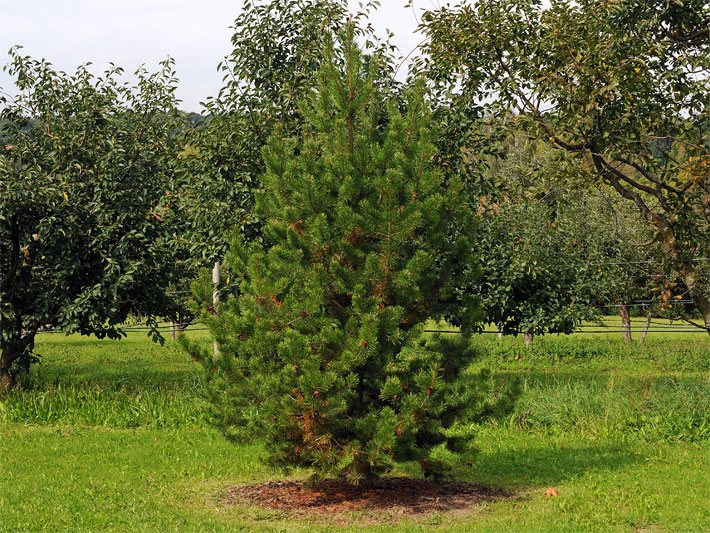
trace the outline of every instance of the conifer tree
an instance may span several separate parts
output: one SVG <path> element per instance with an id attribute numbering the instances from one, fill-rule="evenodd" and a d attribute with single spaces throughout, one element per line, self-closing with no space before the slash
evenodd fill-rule
<path id="1" fill-rule="evenodd" d="M 487 375 L 462 374 L 474 357 L 466 334 L 455 340 L 427 337 L 424 332 L 425 321 L 445 315 L 448 303 L 455 301 L 455 276 L 471 245 L 460 221 L 459 186 L 432 168 L 434 149 L 428 126 L 429 115 L 421 87 L 405 96 L 403 111 L 377 91 L 376 58 L 362 56 L 349 29 L 338 46 L 329 43 L 313 96 L 303 107 L 308 123 L 299 139 L 273 137 L 263 152 L 267 169 L 256 210 L 265 222 L 263 243 L 236 246 L 229 260 L 231 269 L 240 275 L 240 296 L 224 303 L 207 321 L 221 347 L 219 355 L 202 353 L 217 420 L 230 437 L 264 439 L 271 465 L 312 467 L 315 477 L 333 476 L 355 482 L 367 481 L 388 472 L 396 462 L 417 461 L 426 475 L 444 475 L 452 464 L 468 461 L 472 448 L 472 422 L 511 403 L 509 394 L 489 399 Z"/>

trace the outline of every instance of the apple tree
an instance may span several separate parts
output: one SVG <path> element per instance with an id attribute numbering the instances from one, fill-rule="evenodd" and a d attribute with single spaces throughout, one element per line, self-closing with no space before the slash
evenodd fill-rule
<path id="1" fill-rule="evenodd" d="M 593 0 L 473 0 L 426 13 L 422 25 L 429 38 L 426 48 L 429 74 L 438 85 L 449 85 L 456 94 L 475 95 L 471 100 L 486 103 L 490 112 L 517 116 L 509 125 L 585 161 L 593 170 L 592 179 L 604 183 L 633 206 L 664 248 L 666 261 L 682 279 L 686 296 L 692 299 L 704 320 L 699 326 L 710 333 L 710 124 L 707 106 L 710 101 L 710 4 L 704 0 L 633 0 L 621 2 Z"/>
<path id="2" fill-rule="evenodd" d="M 172 200 L 176 133 L 184 121 L 176 110 L 175 88 L 177 82 L 170 59 L 155 74 L 139 68 L 132 83 L 124 81 L 122 69 L 113 66 L 97 77 L 84 65 L 71 74 L 55 71 L 49 62 L 24 56 L 18 48 L 11 50 L 7 71 L 13 76 L 20 96 L 3 98 L 0 161 L 0 390 L 13 387 L 19 374 L 35 360 L 34 341 L 38 330 L 48 327 L 115 339 L 122 335 L 120 324 L 130 312 L 147 317 L 149 325 L 156 326 L 156 315 L 170 316 L 174 306 L 164 292 L 172 277 L 174 249 L 164 219 Z"/>

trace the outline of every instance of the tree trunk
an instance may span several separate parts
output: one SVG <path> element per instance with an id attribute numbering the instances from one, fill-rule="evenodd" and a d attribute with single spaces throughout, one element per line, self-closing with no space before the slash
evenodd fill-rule
<path id="1" fill-rule="evenodd" d="M 707 332 L 710 336 L 710 299 L 706 295 L 706 285 L 699 281 L 702 277 L 692 265 L 688 265 L 681 271 L 683 280 L 688 288 L 692 300 L 699 311 L 703 320 Z"/>
<path id="2" fill-rule="evenodd" d="M 622 333 L 624 341 L 628 343 L 632 341 L 631 328 L 631 321 L 630 316 L 629 309 L 627 305 L 620 305 L 619 308 L 619 315 L 621 318 L 621 325 Z"/>
<path id="3" fill-rule="evenodd" d="M 710 312 L 706 312 L 704 317 L 705 323 L 706 328 L 709 335 L 710 335 Z"/>
<path id="4" fill-rule="evenodd" d="M 12 369 L 14 364 L 20 357 L 20 353 L 16 345 L 11 344 L 5 346 L 0 353 L 0 394 L 8 391 L 16 385 L 16 376 Z"/>
<path id="5" fill-rule="evenodd" d="M 8 390 L 16 386 L 18 374 L 29 372 L 34 346 L 34 341 L 36 334 L 36 330 L 25 331 L 23 336 L 9 341 L 3 346 L 0 352 L 0 393 Z"/>
<path id="6" fill-rule="evenodd" d="M 707 332 L 710 336 L 710 302 L 705 302 L 706 305 L 702 307 L 696 304 L 696 306 L 700 309 L 704 322 L 705 327 L 707 330 Z"/>
<path id="7" fill-rule="evenodd" d="M 0 396 L 4 393 L 11 389 L 15 386 L 15 380 L 14 376 L 10 373 L 9 368 L 6 368 L 4 362 L 0 366 Z"/>
<path id="8" fill-rule="evenodd" d="M 524 339 L 525 345 L 526 347 L 530 347 L 532 345 L 534 337 L 534 333 L 529 331 L 524 333 Z"/>

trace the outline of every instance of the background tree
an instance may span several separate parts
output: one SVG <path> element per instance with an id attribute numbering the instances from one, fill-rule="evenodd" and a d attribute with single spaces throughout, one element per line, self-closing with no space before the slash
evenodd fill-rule
<path id="1" fill-rule="evenodd" d="M 594 299 L 603 315 L 618 314 L 621 321 L 622 334 L 625 341 L 630 342 L 632 338 L 631 318 L 643 309 L 647 319 L 658 314 L 671 300 L 672 294 L 666 292 L 669 279 L 678 284 L 678 276 L 663 259 L 662 247 L 653 238 L 653 232 L 638 216 L 632 205 L 626 202 L 609 187 L 598 183 L 597 186 L 571 190 L 576 218 L 572 220 L 586 229 L 577 237 L 591 253 L 587 260 L 595 268 Z M 685 292 L 684 288 L 676 287 L 675 295 Z M 588 183 L 594 183 L 593 178 L 585 178 Z"/>
<path id="2" fill-rule="evenodd" d="M 507 201 L 499 205 L 490 206 L 483 211 L 477 233 L 479 237 L 476 247 L 480 272 L 468 290 L 480 297 L 487 321 L 495 325 L 502 334 L 524 334 L 526 344 L 530 344 L 535 334 L 558 333 L 572 333 L 585 320 L 595 319 L 598 315 L 593 296 L 596 266 L 586 261 L 584 246 L 566 223 L 569 213 L 554 213 L 546 206 L 528 202 L 524 203 Z"/>
<path id="3" fill-rule="evenodd" d="M 520 118 L 512 124 L 556 147 L 586 160 L 597 177 L 634 205 L 664 247 L 667 260 L 680 277 L 710 332 L 710 263 L 707 259 L 710 248 L 710 160 L 708 138 L 708 119 L 710 52 L 710 6 L 704 0 L 674 1 L 665 0 L 617 2 L 554 0 L 548 8 L 538 1 L 506 0 L 481 0 L 426 13 L 422 23 L 430 39 L 427 49 L 431 75 L 440 83 L 450 83 L 462 94 L 476 95 L 477 100 L 493 99 L 495 103 L 490 109 L 506 113 L 514 109 Z"/>
<path id="4" fill-rule="evenodd" d="M 120 337 L 119 325 L 131 311 L 148 317 L 149 324 L 156 325 L 155 315 L 170 315 L 174 309 L 164 290 L 173 275 L 173 252 L 162 217 L 169 209 L 175 154 L 173 136 L 182 122 L 174 107 L 176 82 L 171 61 L 164 62 L 162 70 L 153 74 L 139 69 L 134 85 L 120 82 L 122 70 L 114 66 L 98 78 L 82 66 L 73 75 L 54 71 L 48 62 L 32 60 L 14 48 L 7 71 L 14 77 L 21 96 L 4 104 L 0 172 L 0 387 L 12 387 L 19 372 L 27 369 L 34 358 L 33 349 L 36 332 L 46 326 L 104 337 Z"/>
<path id="5" fill-rule="evenodd" d="M 497 326 L 501 334 L 524 334 L 529 344 L 535 334 L 573 332 L 585 320 L 601 320 L 602 315 L 618 312 L 624 319 L 625 337 L 630 340 L 629 304 L 638 300 L 648 300 L 653 296 L 652 283 L 666 272 L 657 255 L 657 246 L 646 243 L 652 236 L 633 210 L 604 185 L 594 182 L 583 162 L 542 142 L 513 131 L 505 136 L 506 122 L 512 117 L 498 118 L 484 115 L 467 125 L 471 131 L 449 156 L 455 163 L 452 171 L 462 176 L 467 185 L 467 196 L 477 214 L 475 261 L 468 266 L 468 280 L 460 287 L 463 293 L 478 296 L 484 312 L 483 322 Z M 441 149 L 449 150 L 444 142 Z"/>
<path id="6" fill-rule="evenodd" d="M 520 135 L 513 135 L 500 144 L 497 157 L 490 157 L 480 176 L 479 193 L 472 198 L 478 215 L 476 230 L 478 237 L 475 248 L 476 261 L 470 266 L 474 275 L 467 284 L 465 290 L 479 296 L 485 313 L 485 321 L 496 326 L 502 334 L 524 334 L 528 345 L 535 334 L 558 333 L 572 333 L 584 321 L 598 318 L 610 262 L 616 261 L 618 236 L 614 234 L 613 215 L 605 205 L 601 210 L 590 187 L 577 188 L 573 194 L 569 191 L 571 185 L 580 180 L 578 163 L 537 141 L 531 141 Z"/>
<path id="7" fill-rule="evenodd" d="M 263 192 L 257 196 L 257 213 L 264 221 L 264 243 L 238 247 L 230 258 L 232 269 L 240 275 L 240 297 L 223 304 L 220 316 L 206 316 L 221 347 L 221 355 L 202 354 L 217 418 L 230 437 L 265 438 L 271 463 L 284 467 L 301 466 L 314 468 L 316 475 L 334 475 L 355 482 L 371 479 L 389 470 L 396 461 L 418 461 L 425 473 L 433 476 L 472 451 L 469 422 L 510 402 L 508 394 L 497 402 L 486 397 L 486 376 L 461 376 L 473 357 L 466 334 L 458 340 L 427 339 L 423 330 L 427 319 L 439 317 L 446 311 L 459 262 L 465 264 L 469 233 L 451 231 L 461 213 L 459 188 L 453 180 L 447 182 L 429 165 L 435 152 L 428 126 L 428 110 L 419 90 L 408 95 L 404 112 L 377 88 L 378 67 L 371 60 L 368 66 L 355 45 L 352 26 L 336 56 L 331 46 L 319 72 L 317 90 L 303 110 L 307 121 L 300 138 L 274 135 L 265 151 L 266 173 L 263 178 Z"/>

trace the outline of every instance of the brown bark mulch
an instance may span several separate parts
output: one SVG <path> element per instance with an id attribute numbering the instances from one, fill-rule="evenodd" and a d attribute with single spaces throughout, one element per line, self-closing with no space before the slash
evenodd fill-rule
<path id="1" fill-rule="evenodd" d="M 247 502 L 263 507 L 296 514 L 321 514 L 334 515 L 356 511 L 393 511 L 399 514 L 424 514 L 465 509 L 475 504 L 508 498 L 513 495 L 501 490 L 470 483 L 435 483 L 431 481 L 403 478 L 386 478 L 365 486 L 360 487 L 336 480 L 325 481 L 314 487 L 298 481 L 270 482 L 245 486 L 237 486 L 229 489 L 226 499 L 228 503 Z"/>

